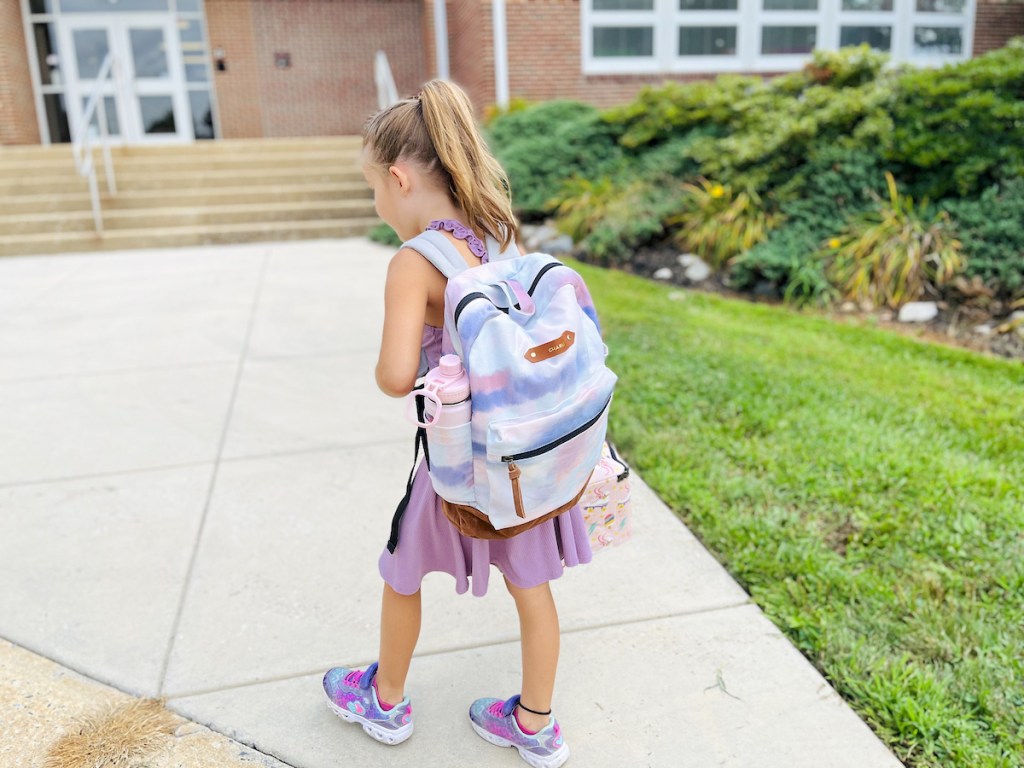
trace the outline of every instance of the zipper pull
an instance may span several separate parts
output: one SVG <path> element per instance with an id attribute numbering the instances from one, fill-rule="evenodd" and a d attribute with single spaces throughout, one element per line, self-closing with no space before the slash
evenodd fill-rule
<path id="1" fill-rule="evenodd" d="M 509 477 L 511 482 L 512 487 L 513 499 L 517 516 L 525 519 L 526 516 L 522 498 L 521 489 L 519 479 L 521 475 L 521 471 L 516 464 L 514 460 L 510 460 L 508 464 Z"/>

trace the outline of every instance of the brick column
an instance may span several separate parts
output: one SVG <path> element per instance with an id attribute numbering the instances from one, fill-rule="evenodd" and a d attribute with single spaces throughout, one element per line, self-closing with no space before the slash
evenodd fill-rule
<path id="1" fill-rule="evenodd" d="M 0 3 L 0 144 L 37 144 L 41 141 L 38 128 L 38 124 L 20 1 L 16 0 L 6 0 Z"/>
<path id="2" fill-rule="evenodd" d="M 219 49 L 224 53 L 225 71 L 218 71 L 214 57 L 214 82 L 222 138 L 245 138 L 264 136 L 261 100 L 261 87 L 252 22 L 252 0 L 206 0 L 205 11 L 211 56 Z"/>

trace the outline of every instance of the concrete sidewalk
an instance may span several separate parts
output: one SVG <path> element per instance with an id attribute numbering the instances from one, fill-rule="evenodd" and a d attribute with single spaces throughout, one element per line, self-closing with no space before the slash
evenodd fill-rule
<path id="1" fill-rule="evenodd" d="M 130 694 L 168 697 L 171 709 L 296 768 L 523 765 L 514 751 L 493 748 L 471 732 L 465 712 L 470 701 L 481 695 L 507 696 L 518 690 L 519 653 L 516 611 L 495 570 L 487 597 L 457 596 L 449 576 L 435 573 L 424 582 L 424 624 L 408 687 L 416 709 L 416 735 L 398 748 L 383 747 L 334 716 L 323 702 L 319 678 L 330 665 L 362 665 L 375 659 L 381 582 L 375 566 L 412 459 L 411 432 L 400 403 L 380 394 L 372 381 L 382 315 L 382 289 L 389 250 L 363 239 L 0 259 L 0 637 Z M 635 484 L 636 536 L 627 546 L 603 552 L 554 583 L 564 632 L 555 707 L 577 766 L 884 768 L 901 765 L 778 631 L 707 551 L 638 479 Z"/>

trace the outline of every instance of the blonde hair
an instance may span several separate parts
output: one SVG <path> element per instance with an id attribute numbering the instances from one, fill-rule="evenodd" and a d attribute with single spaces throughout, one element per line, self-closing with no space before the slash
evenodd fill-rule
<path id="1" fill-rule="evenodd" d="M 418 97 L 408 98 L 386 108 L 371 117 L 363 129 L 363 143 L 369 150 L 373 162 L 386 169 L 400 159 L 415 162 L 449 192 L 452 202 L 465 212 L 470 227 L 493 236 L 506 248 L 516 240 L 517 228 L 511 205 L 507 175 L 487 147 L 476 124 L 471 103 L 463 90 L 449 81 L 436 79 L 424 84 Z"/>

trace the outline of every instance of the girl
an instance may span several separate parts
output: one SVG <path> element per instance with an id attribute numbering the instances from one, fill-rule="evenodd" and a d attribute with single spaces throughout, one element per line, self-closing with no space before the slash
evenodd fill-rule
<path id="1" fill-rule="evenodd" d="M 474 595 L 485 594 L 490 564 L 498 566 L 519 613 L 522 651 L 522 688 L 510 699 L 478 698 L 469 709 L 471 724 L 479 735 L 496 746 L 515 746 L 525 761 L 538 768 L 558 768 L 570 754 L 550 710 L 559 651 L 559 621 L 548 582 L 560 576 L 564 567 L 589 562 L 592 555 L 581 513 L 578 506 L 529 530 L 502 540 L 471 539 L 459 533 L 443 512 L 423 462 L 412 480 L 396 550 L 383 552 L 378 565 L 384 580 L 379 660 L 364 671 L 336 667 L 325 674 L 323 685 L 331 706 L 344 720 L 360 723 L 369 736 L 388 744 L 398 744 L 413 734 L 412 710 L 404 686 L 421 625 L 420 583 L 426 572 L 444 571 L 456 578 L 456 592 L 465 593 L 471 578 Z M 458 252 L 458 269 L 473 267 L 488 259 L 519 255 L 517 228 L 507 192 L 508 180 L 478 132 L 469 100 L 456 85 L 436 79 L 426 84 L 419 95 L 390 106 L 369 119 L 364 132 L 363 173 L 373 190 L 378 214 L 405 241 L 430 228 L 442 232 Z M 394 397 L 406 397 L 419 377 L 440 360 L 446 278 L 436 267 L 412 247 L 404 247 L 390 260 L 385 287 L 385 319 L 376 376 L 379 389 Z"/>

